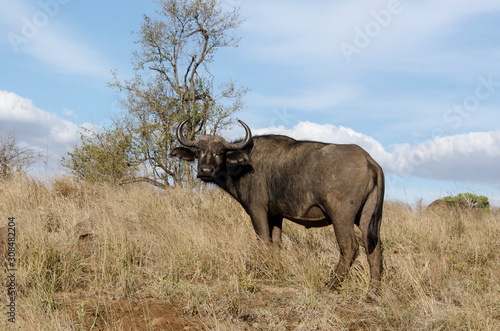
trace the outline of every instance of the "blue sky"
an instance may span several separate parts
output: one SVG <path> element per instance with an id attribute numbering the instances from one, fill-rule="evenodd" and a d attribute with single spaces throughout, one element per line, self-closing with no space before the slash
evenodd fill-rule
<path id="1" fill-rule="evenodd" d="M 235 115 L 250 125 L 255 134 L 271 132 L 287 134 L 298 138 L 340 143 L 356 143 L 366 149 L 384 168 L 387 179 L 386 198 L 414 202 L 420 198 L 426 203 L 443 196 L 467 191 L 489 196 L 494 204 L 500 205 L 500 23 L 500 1 L 433 0 L 339 1 L 223 0 L 222 5 L 229 9 L 237 5 L 245 21 L 238 32 L 242 38 L 239 47 L 221 50 L 209 68 L 219 80 L 231 79 L 252 89 L 245 98 L 245 109 Z M 104 126 L 110 123 L 109 118 L 120 115 L 115 92 L 105 85 L 111 80 L 110 70 L 115 68 L 122 79 L 131 74 L 130 60 L 136 38 L 131 32 L 139 29 L 143 13 L 154 15 L 155 3 L 148 1 L 0 0 L 0 122 L 4 128 L 15 128 L 19 144 L 35 146 L 51 152 L 51 161 L 41 172 L 49 174 L 60 171 L 57 161 L 79 142 L 78 127 L 89 123 Z M 237 127 L 226 134 L 232 136 L 242 134 L 242 129 Z"/>

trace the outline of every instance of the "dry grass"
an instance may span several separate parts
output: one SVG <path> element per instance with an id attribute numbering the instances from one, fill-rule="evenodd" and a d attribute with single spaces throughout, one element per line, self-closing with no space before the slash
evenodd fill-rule
<path id="1" fill-rule="evenodd" d="M 200 194 L 185 190 L 159 191 L 145 186 L 115 187 L 78 183 L 66 178 L 57 178 L 47 185 L 27 178 L 0 183 L 0 217 L 5 224 L 9 216 L 16 216 L 18 269 L 16 275 L 18 296 L 16 328 L 24 330 L 59 330 L 126 329 L 126 325 L 112 324 L 120 319 L 119 312 L 110 312 L 104 303 L 114 300 L 137 302 L 149 299 L 176 305 L 178 314 L 199 328 L 217 330 L 358 330 L 454 330 L 467 329 L 500 330 L 500 223 L 492 213 L 435 213 L 418 208 L 414 210 L 401 203 L 386 202 L 381 236 L 384 242 L 385 268 L 382 295 L 376 303 L 368 303 L 365 299 L 369 280 L 367 263 L 362 249 L 341 289 L 333 293 L 325 290 L 324 286 L 339 255 L 332 228 L 306 229 L 289 222 L 284 222 L 284 247 L 280 252 L 265 246 L 256 240 L 249 218 L 237 202 L 217 189 Z M 151 320 L 146 317 L 143 328 L 153 329 Z M 0 297 L 0 302 L 7 303 L 8 298 L 5 290 Z M 1 327 L 8 325 L 6 314 L 2 314 Z"/>

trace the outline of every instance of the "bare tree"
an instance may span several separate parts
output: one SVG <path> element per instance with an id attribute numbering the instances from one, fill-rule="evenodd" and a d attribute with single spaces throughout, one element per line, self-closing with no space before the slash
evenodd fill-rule
<path id="1" fill-rule="evenodd" d="M 46 155 L 33 147 L 28 146 L 20 147 L 16 142 L 16 136 L 14 131 L 5 131 L 1 125 L 0 127 L 0 178 L 8 178 L 17 173 L 24 173 L 33 165 L 37 162 L 42 160 Z"/>
<path id="2" fill-rule="evenodd" d="M 229 12 L 223 10 L 219 2 L 214 0 L 158 0 L 157 19 L 144 15 L 144 21 L 137 33 L 140 50 L 134 53 L 132 60 L 134 66 L 135 76 L 128 80 L 119 80 L 117 73 L 113 71 L 114 79 L 109 85 L 121 93 L 120 103 L 128 113 L 121 122 L 122 128 L 132 137 L 134 160 L 145 164 L 148 171 L 144 174 L 128 181 L 144 180 L 160 187 L 181 186 L 190 180 L 191 174 L 189 166 L 170 156 L 170 152 L 175 146 L 175 127 L 184 118 L 193 118 L 186 130 L 189 138 L 194 138 L 201 134 L 216 133 L 231 122 L 230 115 L 242 108 L 242 97 L 247 92 L 246 88 L 238 87 L 231 81 L 219 84 L 215 88 L 214 77 L 207 66 L 213 61 L 218 48 L 237 46 L 239 39 L 234 33 L 241 23 L 237 8 Z"/>

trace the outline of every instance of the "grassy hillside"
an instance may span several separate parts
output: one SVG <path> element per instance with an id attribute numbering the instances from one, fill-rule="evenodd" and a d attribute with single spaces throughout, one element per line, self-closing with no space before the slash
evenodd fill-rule
<path id="1" fill-rule="evenodd" d="M 145 186 L 115 187 L 78 183 L 66 178 L 58 178 L 47 184 L 28 179 L 19 179 L 0 183 L 0 218 L 3 226 L 11 216 L 16 218 L 17 241 L 16 302 L 16 328 L 24 330 L 117 330 L 121 329 L 306 330 L 452 330 L 465 329 L 498 330 L 500 325 L 500 220 L 491 213 L 476 212 L 460 213 L 413 210 L 405 204 L 386 202 L 381 235 L 384 245 L 384 269 L 382 295 L 377 302 L 370 303 L 365 300 L 369 279 L 367 262 L 362 248 L 343 287 L 335 292 L 326 291 L 324 286 L 339 255 L 332 227 L 307 230 L 288 221 L 284 223 L 284 248 L 279 252 L 257 241 L 249 218 L 237 202 L 217 189 L 199 194 L 184 190 L 160 191 Z M 0 328 L 11 325 L 5 312 L 9 298 L 5 289 L 0 296 L 3 309 Z M 2 270 L 2 278 L 7 285 L 7 274 Z M 163 324 L 154 318 L 165 317 Z"/>

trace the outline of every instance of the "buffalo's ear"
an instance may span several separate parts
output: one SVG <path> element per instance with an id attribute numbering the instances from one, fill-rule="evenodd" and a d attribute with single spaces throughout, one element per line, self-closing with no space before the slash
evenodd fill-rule
<path id="1" fill-rule="evenodd" d="M 179 157 L 180 158 L 186 161 L 191 161 L 195 160 L 196 156 L 196 152 L 193 150 L 189 148 L 181 147 L 177 147 L 171 152 L 171 156 Z"/>
<path id="2" fill-rule="evenodd" d="M 235 151 L 231 151 L 227 152 L 226 157 L 226 161 L 228 164 L 235 165 L 245 165 L 249 163 L 250 159 L 249 155 L 245 152 L 241 150 L 237 150 Z"/>

